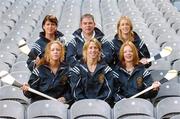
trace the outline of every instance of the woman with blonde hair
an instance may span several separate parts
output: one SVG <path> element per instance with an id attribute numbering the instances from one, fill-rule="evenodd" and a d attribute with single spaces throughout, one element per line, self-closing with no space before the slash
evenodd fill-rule
<path id="1" fill-rule="evenodd" d="M 119 63 L 119 51 L 121 47 L 125 42 L 129 41 L 133 42 L 133 43 L 136 47 L 138 51 L 139 59 L 140 57 L 140 62 L 146 66 L 147 67 L 149 67 L 151 64 L 147 62 L 147 58 L 150 58 L 150 54 L 147 47 L 143 41 L 140 38 L 137 33 L 133 31 L 133 26 L 131 21 L 129 17 L 127 16 L 122 16 L 118 22 L 117 25 L 117 34 L 115 35 L 113 40 L 109 42 L 109 43 L 104 50 L 105 57 L 105 61 L 112 66 L 114 66 Z M 121 60 L 120 61 L 121 63 Z"/>
<path id="2" fill-rule="evenodd" d="M 140 61 L 138 56 L 138 52 L 136 47 L 131 41 L 127 41 L 129 42 L 126 42 L 122 45 L 120 50 L 119 53 L 119 58 L 121 61 L 122 62 L 118 65 L 117 66 L 115 70 L 116 78 L 114 83 L 115 93 L 115 103 L 123 98 L 128 98 L 143 90 L 152 85 L 153 85 L 154 89 L 151 91 L 140 96 L 142 98 L 151 98 L 156 96 L 158 89 L 158 88 L 160 85 L 161 84 L 157 81 L 153 82 L 152 78 L 150 73 Z"/>
<path id="3" fill-rule="evenodd" d="M 63 63 L 64 57 L 64 53 L 65 53 L 64 49 L 64 45 L 59 41 L 50 41 L 52 42 L 48 43 L 45 49 L 45 53 L 43 57 L 40 60 L 39 64 L 37 64 L 37 67 L 33 70 L 29 80 L 28 83 L 29 84 L 24 84 L 22 88 L 26 97 L 31 98 L 32 103 L 33 102 L 39 100 L 46 99 L 38 95 L 31 93 L 27 91 L 28 86 L 43 93 L 58 99 L 59 100 L 64 103 L 68 103 L 69 102 L 71 98 L 70 91 L 70 87 L 68 77 L 68 67 Z"/>
<path id="4" fill-rule="evenodd" d="M 111 68 L 101 61 L 101 45 L 99 41 L 97 39 L 93 38 L 92 40 L 86 41 L 83 47 L 83 61 L 72 68 L 70 72 L 70 79 L 73 96 L 75 101 L 83 99 L 99 99 L 104 100 L 109 103 L 113 102 L 112 101 L 112 93 L 113 77 L 113 73 Z"/>

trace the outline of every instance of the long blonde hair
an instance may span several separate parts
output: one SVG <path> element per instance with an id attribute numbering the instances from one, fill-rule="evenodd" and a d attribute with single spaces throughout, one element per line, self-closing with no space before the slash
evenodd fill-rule
<path id="1" fill-rule="evenodd" d="M 130 27 L 130 32 L 129 36 L 128 41 L 132 41 L 133 42 L 134 41 L 134 37 L 133 28 L 132 22 L 128 16 L 121 16 L 117 24 L 117 33 L 119 38 L 123 43 L 127 41 L 128 40 L 126 40 L 122 37 L 122 33 L 121 30 L 119 30 L 120 25 L 122 21 L 122 20 L 126 20 L 128 23 Z"/>
<path id="2" fill-rule="evenodd" d="M 102 60 L 101 59 L 101 49 L 102 51 L 101 47 L 101 43 L 95 38 L 94 38 L 90 40 L 89 40 L 84 43 L 83 50 L 83 60 L 86 64 L 87 62 L 87 50 L 91 42 L 94 42 L 95 44 L 98 48 L 100 52 L 98 57 L 98 61 Z"/>
<path id="3" fill-rule="evenodd" d="M 136 46 L 130 41 L 128 41 L 124 43 L 121 47 L 119 53 L 119 57 L 120 61 L 125 68 L 125 64 L 124 53 L 124 49 L 126 46 L 130 46 L 132 50 L 133 54 L 133 66 L 137 65 L 138 63 L 139 65 L 139 59 L 138 52 Z"/>
<path id="4" fill-rule="evenodd" d="M 37 65 L 39 66 L 44 64 L 48 64 L 46 65 L 50 64 L 50 58 L 51 58 L 50 54 L 51 46 L 54 44 L 58 44 L 61 50 L 60 55 L 59 62 L 63 62 L 64 61 L 65 53 L 64 45 L 59 41 L 55 40 L 57 41 L 52 41 L 48 43 L 45 49 L 45 53 L 43 57 L 41 59 L 39 64 Z"/>

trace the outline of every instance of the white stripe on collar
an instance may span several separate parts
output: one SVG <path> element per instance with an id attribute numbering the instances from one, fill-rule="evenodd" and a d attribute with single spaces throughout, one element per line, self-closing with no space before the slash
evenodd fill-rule
<path id="1" fill-rule="evenodd" d="M 86 40 L 84 35 L 82 31 L 81 34 L 81 35 L 85 42 L 85 40 Z M 95 37 L 95 31 L 93 31 L 93 35 L 92 35 L 91 39 Z"/>

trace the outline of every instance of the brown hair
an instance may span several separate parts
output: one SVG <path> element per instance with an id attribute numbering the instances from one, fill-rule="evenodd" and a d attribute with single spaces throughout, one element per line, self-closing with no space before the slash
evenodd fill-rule
<path id="1" fill-rule="evenodd" d="M 122 33 L 119 29 L 120 25 L 122 21 L 122 20 L 126 20 L 128 23 L 130 27 L 130 32 L 129 36 L 128 41 L 133 41 L 134 39 L 134 34 L 132 30 L 133 30 L 133 27 L 132 22 L 128 16 L 121 16 L 117 24 L 117 33 L 119 38 L 123 43 L 127 41 L 122 37 Z"/>
<path id="2" fill-rule="evenodd" d="M 51 58 L 50 53 L 51 49 L 50 51 L 52 44 L 58 44 L 61 50 L 60 55 L 59 62 L 63 62 L 65 55 L 65 51 L 64 46 L 61 42 L 56 40 L 57 41 L 52 41 L 48 43 L 45 49 L 45 53 L 43 57 L 41 59 L 39 64 L 37 65 L 39 66 L 45 64 L 49 64 L 50 62 L 50 56 Z"/>
<path id="3" fill-rule="evenodd" d="M 94 21 L 92 22 L 95 22 L 94 17 L 93 15 L 87 13 L 87 14 L 82 15 L 80 21 L 81 23 L 83 19 L 86 18 L 90 18 Z"/>
<path id="4" fill-rule="evenodd" d="M 137 65 L 138 63 L 139 65 L 139 59 L 138 52 L 136 46 L 130 41 L 128 41 L 124 43 L 121 47 L 119 53 L 119 57 L 120 61 L 125 68 L 125 64 L 124 53 L 124 49 L 126 46 L 130 46 L 132 50 L 133 54 L 133 66 Z"/>
<path id="5" fill-rule="evenodd" d="M 49 21 L 56 24 L 57 27 L 58 25 L 58 21 L 56 17 L 57 16 L 50 15 L 46 15 L 42 23 L 42 29 L 43 27 L 47 21 Z"/>
<path id="6" fill-rule="evenodd" d="M 87 62 L 87 50 L 91 42 L 94 42 L 98 48 L 101 53 L 101 44 L 96 38 L 92 38 L 94 39 L 89 40 L 84 43 L 83 50 L 83 58 L 84 62 Z M 101 59 L 101 54 L 100 52 L 98 59 L 99 62 Z"/>

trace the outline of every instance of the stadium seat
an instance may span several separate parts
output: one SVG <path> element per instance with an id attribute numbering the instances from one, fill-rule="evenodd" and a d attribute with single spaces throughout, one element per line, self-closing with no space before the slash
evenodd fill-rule
<path id="1" fill-rule="evenodd" d="M 0 89 L 0 93 L 1 91 L 0 95 L 0 99 L 1 101 L 4 100 L 13 100 L 21 103 L 25 105 L 28 105 L 29 103 L 29 99 L 25 97 L 21 89 L 13 86 L 3 84 L 2 88 L 1 86 Z"/>
<path id="2" fill-rule="evenodd" d="M 133 24 L 133 28 L 148 28 L 147 24 L 146 24 L 143 22 L 136 22 L 134 23 Z"/>
<path id="3" fill-rule="evenodd" d="M 173 116 L 169 119 L 180 119 L 180 114 L 178 115 Z"/>
<path id="4" fill-rule="evenodd" d="M 177 21 L 172 24 L 172 28 L 177 32 L 180 28 L 180 22 L 178 21 Z"/>
<path id="5" fill-rule="evenodd" d="M 179 114 L 180 114 L 180 97 L 169 97 L 167 98 L 162 100 L 157 104 L 156 109 L 156 113 L 157 117 L 155 118 L 160 119 L 168 119 L 173 116 Z"/>
<path id="6" fill-rule="evenodd" d="M 154 29 L 161 28 L 169 28 L 170 27 L 168 23 L 164 22 L 153 22 L 155 23 L 151 23 L 148 27 L 152 30 L 152 32 L 156 30 Z"/>
<path id="7" fill-rule="evenodd" d="M 18 102 L 10 100 L 2 100 L 4 101 L 0 101 L 0 118 L 3 119 L 25 119 L 25 115 L 24 106 Z"/>
<path id="8" fill-rule="evenodd" d="M 20 52 L 20 50 L 19 50 L 17 45 L 11 42 L 7 42 L 9 43 L 1 43 L 0 45 L 0 49 L 3 49 L 3 51 L 9 52 L 13 54 L 17 57 L 17 56 Z"/>
<path id="9" fill-rule="evenodd" d="M 149 25 L 155 22 L 166 22 L 166 21 L 163 17 L 159 16 L 151 16 L 153 17 L 149 17 L 146 21 L 146 23 L 149 27 Z"/>
<path id="10" fill-rule="evenodd" d="M 101 17 L 100 6 L 99 8 L 100 4 L 100 0 L 89 0 L 87 1 L 83 1 L 82 4 L 82 9 L 81 7 L 82 11 L 82 14 L 89 13 L 93 15 L 95 19 L 96 25 L 96 27 L 99 27 L 97 28 L 102 29 L 101 21 Z"/>
<path id="11" fill-rule="evenodd" d="M 170 56 L 167 57 L 167 59 L 171 64 L 172 66 L 174 62 L 180 59 L 180 49 L 178 48 L 179 46 L 178 45 L 171 48 L 173 48 L 172 54 L 171 52 Z M 175 43 L 178 44 L 178 43 L 179 42 Z"/>
<path id="12" fill-rule="evenodd" d="M 167 34 L 170 35 L 175 35 L 176 33 L 173 29 L 169 27 L 164 27 L 166 28 L 162 27 L 157 27 L 159 28 L 155 28 L 153 32 L 153 35 L 157 38 L 161 35 Z"/>
<path id="13" fill-rule="evenodd" d="M 162 59 L 157 60 L 152 62 L 152 64 L 149 68 L 149 70 L 170 70 L 171 68 L 171 66 L 170 62 L 162 58 Z"/>
<path id="14" fill-rule="evenodd" d="M 28 69 L 26 61 L 21 61 L 17 62 L 12 65 L 11 72 L 18 71 L 25 71 L 30 72 L 30 70 Z"/>
<path id="15" fill-rule="evenodd" d="M 172 68 L 178 70 L 176 71 L 180 71 L 180 60 L 177 60 L 173 63 Z"/>
<path id="16" fill-rule="evenodd" d="M 30 72 L 24 71 L 13 71 L 15 72 L 11 72 L 10 75 L 16 79 L 16 80 L 22 84 L 27 83 L 31 74 Z"/>
<path id="17" fill-rule="evenodd" d="M 1 25 L 0 30 L 5 33 L 6 37 L 9 32 L 10 32 L 11 28 L 10 26 L 6 25 L 4 25 L 0 23 Z M 2 39 L 1 38 L 1 40 L 2 40 Z"/>
<path id="18" fill-rule="evenodd" d="M 162 30 L 158 31 L 161 32 L 159 35 L 160 36 L 156 37 L 156 41 L 160 46 L 161 47 L 164 43 L 169 42 L 174 42 L 178 40 L 177 38 L 178 38 L 175 33 L 172 33 L 175 31 L 171 32 L 173 30 L 166 31 L 162 31 L 162 32 L 160 31 Z"/>
<path id="19" fill-rule="evenodd" d="M 180 14 L 172 12 L 171 14 L 171 12 L 168 14 L 167 12 L 167 14 L 168 19 L 167 17 L 167 21 L 170 25 L 171 26 L 176 22 L 178 22 L 180 18 Z M 171 15 L 173 16 L 169 16 L 169 18 L 168 15 Z"/>
<path id="20" fill-rule="evenodd" d="M 139 115 L 135 116 L 128 116 L 122 119 L 156 119 L 153 117 L 151 117 L 143 115 Z"/>
<path id="21" fill-rule="evenodd" d="M 27 119 L 47 119 L 45 118 L 50 119 L 67 119 L 67 113 L 68 115 L 67 110 L 68 112 L 67 107 L 67 106 L 60 102 L 51 100 L 39 100 L 41 101 L 37 101 L 31 104 L 27 107 Z"/>
<path id="22" fill-rule="evenodd" d="M 89 118 L 96 119 L 111 119 L 111 109 L 109 105 L 110 104 L 108 104 L 102 100 L 94 99 L 82 99 L 84 100 L 80 100 L 76 102 L 71 106 L 70 111 L 70 119 L 91 119 Z"/>
<path id="23" fill-rule="evenodd" d="M 180 84 L 176 82 L 167 82 L 161 85 L 158 93 L 156 97 L 155 97 L 153 102 L 155 106 L 159 101 L 160 101 L 165 98 L 170 97 L 180 97 Z"/>
<path id="24" fill-rule="evenodd" d="M 5 63 L 9 65 L 11 67 L 14 63 L 16 59 L 16 57 L 12 54 L 6 51 L 0 51 L 0 60 Z"/>
<path id="25" fill-rule="evenodd" d="M 9 68 L 8 64 L 4 63 L 5 62 L 0 61 L 0 72 L 2 70 L 9 71 L 10 70 L 10 66 Z"/>
<path id="26" fill-rule="evenodd" d="M 25 61 L 27 61 L 28 57 L 26 54 L 22 53 L 21 53 L 17 56 L 16 61 L 16 62 Z"/>
<path id="27" fill-rule="evenodd" d="M 131 99 L 124 99 L 119 101 L 114 105 L 113 112 L 114 118 L 112 119 L 121 119 L 121 118 L 123 119 L 128 116 L 133 116 L 142 115 L 152 117 L 154 116 L 154 108 L 152 104 L 152 103 L 147 100 L 139 98 L 135 98 Z"/>
<path id="28" fill-rule="evenodd" d="M 160 69 L 162 70 L 158 69 L 160 70 L 157 69 L 155 70 L 151 70 L 150 72 L 153 79 L 153 81 L 158 81 L 162 79 L 166 74 L 168 71 L 169 70 Z"/>
<path id="29" fill-rule="evenodd" d="M 144 10 L 143 16 L 146 21 L 149 17 L 156 16 L 161 16 L 162 17 L 163 16 L 161 12 L 155 9 L 156 10 L 152 10 L 148 11 L 149 10 L 145 11 Z"/>

